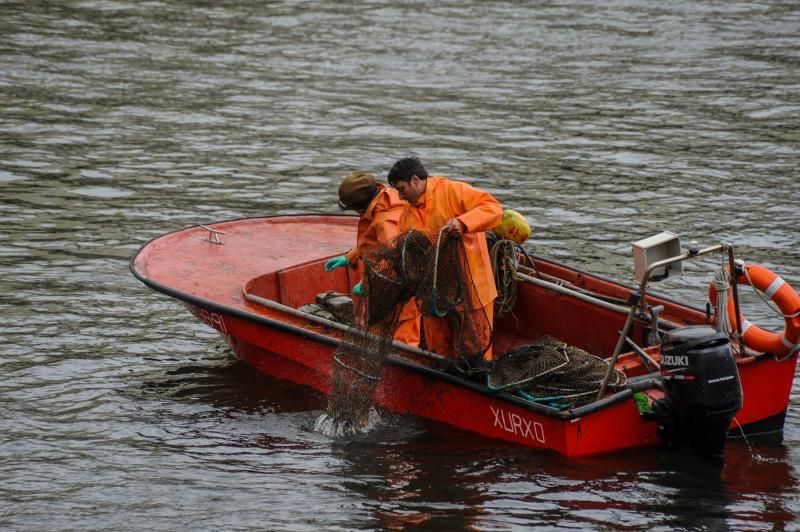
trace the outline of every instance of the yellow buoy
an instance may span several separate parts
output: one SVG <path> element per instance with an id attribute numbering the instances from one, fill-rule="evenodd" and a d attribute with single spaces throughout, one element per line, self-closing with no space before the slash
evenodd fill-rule
<path id="1" fill-rule="evenodd" d="M 501 224 L 492 231 L 500 237 L 511 240 L 518 244 L 522 244 L 530 237 L 531 231 L 530 226 L 525 217 L 516 211 L 508 209 L 503 211 Z"/>

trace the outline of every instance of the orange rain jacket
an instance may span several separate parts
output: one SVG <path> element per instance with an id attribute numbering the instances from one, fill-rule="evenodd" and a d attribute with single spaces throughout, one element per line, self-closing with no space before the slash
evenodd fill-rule
<path id="1" fill-rule="evenodd" d="M 356 246 L 346 254 L 351 266 L 358 269 L 359 275 L 363 275 L 363 265 L 360 259 L 367 253 L 379 245 L 387 243 L 399 234 L 399 221 L 407 203 L 400 199 L 397 190 L 377 184 L 378 192 L 364 213 L 360 216 L 357 231 Z M 415 301 L 411 300 L 405 306 L 401 316 L 401 320 L 395 333 L 395 339 L 415 347 L 419 345 L 420 333 L 418 320 L 413 318 L 417 317 Z"/>
<path id="2" fill-rule="evenodd" d="M 377 183 L 378 193 L 370 203 L 364 214 L 360 216 L 357 231 L 356 246 L 345 255 L 354 268 L 362 256 L 380 244 L 384 244 L 399 234 L 399 221 L 406 203 L 400 199 L 396 190 Z"/>
<path id="3" fill-rule="evenodd" d="M 473 309 L 492 305 L 497 295 L 486 239 L 484 232 L 497 227 L 502 220 L 502 207 L 498 201 L 488 193 L 476 189 L 468 184 L 439 176 L 427 177 L 426 190 L 413 206 L 407 203 L 400 221 L 400 233 L 414 228 L 434 235 L 452 218 L 456 218 L 463 222 L 467 229 L 462 237 L 467 258 L 479 301 L 473 301 Z"/>

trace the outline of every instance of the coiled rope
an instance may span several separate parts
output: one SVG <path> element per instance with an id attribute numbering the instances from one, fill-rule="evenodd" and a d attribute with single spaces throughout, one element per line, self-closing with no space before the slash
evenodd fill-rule
<path id="1" fill-rule="evenodd" d="M 715 271 L 713 285 L 717 293 L 717 299 L 715 312 L 716 314 L 716 329 L 730 337 L 733 331 L 728 314 L 728 295 L 730 287 L 730 276 L 728 272 L 723 266 Z"/>
<path id="2" fill-rule="evenodd" d="M 517 300 L 517 271 L 519 264 L 518 256 L 516 252 L 517 246 L 513 241 L 506 239 L 500 239 L 492 246 L 490 257 L 497 293 L 495 301 L 495 316 L 500 317 L 512 312 Z"/>

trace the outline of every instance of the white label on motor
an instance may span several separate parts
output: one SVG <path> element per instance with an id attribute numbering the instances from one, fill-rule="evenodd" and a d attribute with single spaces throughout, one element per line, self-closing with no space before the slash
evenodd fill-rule
<path id="1" fill-rule="evenodd" d="M 711 379 L 707 381 L 710 384 L 731 380 L 735 379 L 733 375 L 728 375 L 728 376 Z"/>
<path id="2" fill-rule="evenodd" d="M 663 355 L 661 358 L 662 363 L 669 366 L 680 366 L 689 367 L 688 355 Z"/>

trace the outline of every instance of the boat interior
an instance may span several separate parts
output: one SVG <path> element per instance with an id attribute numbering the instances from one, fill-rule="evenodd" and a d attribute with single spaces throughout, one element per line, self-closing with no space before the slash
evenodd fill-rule
<path id="1" fill-rule="evenodd" d="M 519 266 L 520 279 L 516 284 L 516 302 L 511 312 L 495 320 L 493 344 L 495 357 L 545 336 L 550 336 L 601 358 L 607 358 L 613 355 L 630 307 L 629 302 L 633 288 L 539 258 L 531 258 L 531 266 Z M 359 278 L 356 271 L 343 267 L 325 274 L 323 266 L 328 257 L 254 277 L 244 287 L 245 293 L 276 302 L 293 310 L 315 301 L 317 295 L 329 291 L 350 295 Z M 667 331 L 681 325 L 705 323 L 706 315 L 702 312 L 653 295 L 648 295 L 648 305 L 633 318 L 628 336 L 635 345 L 624 344 L 616 365 L 630 377 L 649 373 L 657 369 L 658 351 L 657 338 Z M 653 307 L 663 307 L 654 320 Z"/>

